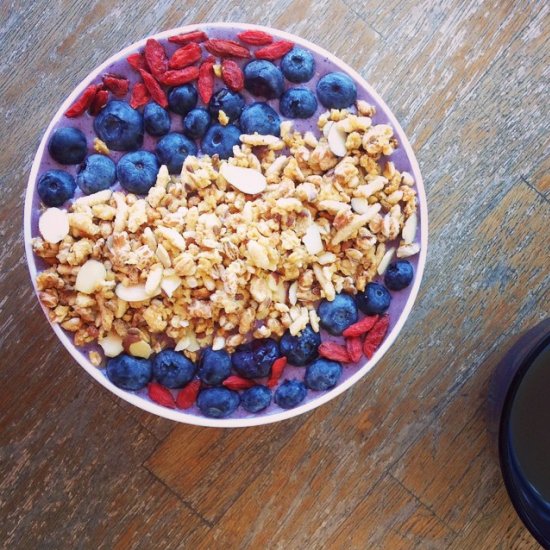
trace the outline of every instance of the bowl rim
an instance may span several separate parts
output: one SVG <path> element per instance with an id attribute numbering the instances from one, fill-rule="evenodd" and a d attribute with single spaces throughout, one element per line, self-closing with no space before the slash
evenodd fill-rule
<path id="1" fill-rule="evenodd" d="M 53 117 L 44 133 L 33 161 L 27 185 L 24 210 L 24 235 L 26 259 L 35 293 L 39 297 L 36 282 L 37 268 L 31 244 L 31 222 L 33 194 L 42 157 L 47 144 L 47 139 L 55 125 L 88 84 L 112 63 L 142 47 L 148 38 L 165 39 L 171 36 L 203 28 L 261 30 L 306 47 L 340 66 L 353 78 L 362 85 L 377 102 L 396 133 L 410 163 L 417 190 L 420 213 L 420 249 L 414 281 L 408 298 L 397 322 L 374 356 L 345 381 L 314 399 L 295 408 L 266 415 L 244 418 L 214 419 L 163 407 L 136 394 L 120 389 L 110 382 L 102 370 L 94 366 L 76 347 L 59 325 L 51 322 L 42 303 L 38 301 L 50 325 L 63 345 L 73 358 L 94 380 L 119 397 L 143 410 L 170 420 L 205 427 L 230 428 L 258 426 L 281 421 L 306 413 L 326 403 L 341 394 L 370 372 L 395 341 L 408 318 L 418 294 L 426 262 L 428 242 L 428 217 L 426 193 L 416 157 L 404 131 L 394 115 L 382 98 L 362 76 L 347 64 L 323 48 L 303 38 L 281 30 L 259 25 L 230 22 L 206 22 L 173 28 L 151 35 L 139 40 L 117 52 L 88 74 L 63 102 Z"/>

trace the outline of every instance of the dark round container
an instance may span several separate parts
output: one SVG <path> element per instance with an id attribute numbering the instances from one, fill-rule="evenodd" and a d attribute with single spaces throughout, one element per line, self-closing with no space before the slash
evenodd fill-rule
<path id="1" fill-rule="evenodd" d="M 520 337 L 496 368 L 491 381 L 488 400 L 488 428 L 500 465 L 504 481 L 510 498 L 519 516 L 531 533 L 544 548 L 550 548 L 550 319 L 546 319 Z"/>

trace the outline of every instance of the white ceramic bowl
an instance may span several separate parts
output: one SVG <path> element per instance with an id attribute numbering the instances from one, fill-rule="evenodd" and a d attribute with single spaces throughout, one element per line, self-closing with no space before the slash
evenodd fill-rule
<path id="1" fill-rule="evenodd" d="M 400 125 L 380 96 L 357 72 L 328 52 L 306 40 L 282 31 L 254 25 L 227 23 L 210 23 L 176 28 L 153 36 L 158 39 L 165 39 L 170 36 L 203 28 L 212 36 L 234 33 L 249 29 L 258 29 L 271 33 L 278 39 L 289 40 L 312 51 L 315 55 L 348 74 L 357 84 L 359 98 L 365 99 L 377 106 L 377 114 L 374 119 L 376 123 L 387 122 L 392 126 L 399 142 L 399 148 L 392 157 L 399 171 L 407 170 L 413 175 L 418 196 L 419 210 L 419 226 L 417 239 L 421 247 L 419 255 L 414 258 L 415 274 L 413 282 L 407 291 L 408 295 L 398 314 L 397 320 L 393 317 L 391 330 L 371 360 L 364 361 L 351 370 L 345 369 L 346 374 L 336 387 L 326 392 L 317 392 L 297 408 L 286 410 L 277 408 L 261 414 L 221 419 L 208 418 L 192 412 L 165 408 L 149 400 L 145 394 L 124 391 L 111 383 L 102 370 L 93 366 L 85 353 L 74 345 L 70 334 L 66 333 L 59 325 L 50 323 L 58 338 L 72 356 L 96 381 L 121 398 L 142 409 L 168 419 L 196 425 L 216 427 L 247 427 L 280 421 L 302 414 L 315 408 L 343 393 L 371 370 L 393 344 L 411 311 L 419 289 L 425 264 L 428 239 L 428 222 L 426 197 L 421 175 L 414 153 Z M 40 260 L 32 253 L 31 240 L 37 233 L 38 201 L 36 187 L 41 161 L 51 132 L 68 108 L 96 76 L 102 73 L 113 63 L 144 47 L 146 38 L 133 44 L 110 58 L 95 70 L 78 85 L 62 104 L 44 134 L 32 165 L 26 196 L 24 216 L 24 232 L 26 256 L 32 281 L 36 291 L 35 279 L 40 267 Z"/>

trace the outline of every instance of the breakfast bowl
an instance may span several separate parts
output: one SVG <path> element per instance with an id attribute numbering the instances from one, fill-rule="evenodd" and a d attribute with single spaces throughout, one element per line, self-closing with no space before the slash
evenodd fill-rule
<path id="1" fill-rule="evenodd" d="M 427 251 L 427 204 L 419 167 L 405 134 L 386 104 L 358 73 L 325 50 L 301 38 L 279 30 L 245 24 L 207 23 L 172 29 L 139 41 L 113 56 L 87 76 L 61 105 L 44 134 L 31 168 L 24 211 L 25 248 L 31 278 L 42 307 L 56 335 L 78 364 L 102 386 L 135 406 L 168 419 L 202 426 L 245 427 L 280 421 L 311 410 L 341 394 L 369 372 L 393 344 L 412 309 L 421 282 Z"/>

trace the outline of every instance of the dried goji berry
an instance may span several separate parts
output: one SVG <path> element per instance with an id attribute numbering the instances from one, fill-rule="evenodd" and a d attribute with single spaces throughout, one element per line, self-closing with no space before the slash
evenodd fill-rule
<path id="1" fill-rule="evenodd" d="M 252 380 L 240 377 L 241 376 L 233 375 L 225 379 L 222 383 L 226 388 L 233 390 L 242 390 L 250 388 L 257 384 Z"/>
<path id="2" fill-rule="evenodd" d="M 168 60 L 163 46 L 155 39 L 151 38 L 147 40 L 144 51 L 146 61 L 151 72 L 156 77 L 164 73 L 168 68 Z"/>
<path id="3" fill-rule="evenodd" d="M 136 53 L 132 54 L 126 58 L 131 67 L 137 70 L 143 69 L 148 70 L 147 63 L 145 57 L 142 53 Z"/>
<path id="4" fill-rule="evenodd" d="M 133 86 L 130 102 L 131 107 L 135 109 L 144 105 L 148 103 L 150 99 L 150 95 L 144 83 L 138 82 Z"/>
<path id="5" fill-rule="evenodd" d="M 206 40 L 207 36 L 205 32 L 201 31 L 193 31 L 186 33 L 182 34 L 173 36 L 168 38 L 168 41 L 177 44 L 186 44 L 192 42 L 202 42 Z"/>
<path id="6" fill-rule="evenodd" d="M 278 382 L 282 375 L 287 363 L 287 358 L 284 356 L 275 360 L 271 368 L 271 372 L 268 380 L 266 384 L 268 388 L 272 388 L 276 386 Z"/>
<path id="7" fill-rule="evenodd" d="M 221 57 L 232 57 L 247 58 L 251 57 L 249 50 L 245 47 L 232 40 L 214 39 L 210 39 L 204 43 L 205 47 L 211 54 Z"/>
<path id="8" fill-rule="evenodd" d="M 273 43 L 273 36 L 263 31 L 255 30 L 248 30 L 240 33 L 236 36 L 243 42 L 252 45 L 265 45 Z"/>
<path id="9" fill-rule="evenodd" d="M 241 91 L 244 87 L 244 75 L 242 70 L 236 62 L 232 60 L 226 59 L 222 62 L 221 68 L 222 72 L 222 78 L 227 87 L 233 91 Z"/>
<path id="10" fill-rule="evenodd" d="M 108 90 L 99 90 L 93 99 L 89 109 L 89 115 L 96 116 L 100 111 L 107 103 L 109 94 Z"/>
<path id="11" fill-rule="evenodd" d="M 168 107 L 168 100 L 164 91 L 152 75 L 144 70 L 139 71 L 148 90 L 153 100 L 164 108 Z"/>
<path id="12" fill-rule="evenodd" d="M 173 397 L 171 393 L 168 389 L 156 382 L 152 382 L 148 384 L 148 395 L 150 399 L 156 403 L 169 408 L 175 408 L 176 405 Z"/>
<path id="13" fill-rule="evenodd" d="M 371 316 L 366 316 L 361 320 L 351 325 L 347 328 L 342 333 L 344 337 L 353 337 L 362 335 L 371 330 L 374 325 L 378 319 L 378 315 L 373 315 Z"/>
<path id="14" fill-rule="evenodd" d="M 176 398 L 176 404 L 178 408 L 183 409 L 187 409 L 191 407 L 195 403 L 200 389 L 201 383 L 199 379 L 195 379 L 188 383 L 185 387 L 181 389 Z"/>
<path id="15" fill-rule="evenodd" d="M 260 59 L 273 60 L 277 59 L 283 56 L 287 53 L 294 47 L 294 43 L 287 41 L 278 41 L 259 49 L 255 53 L 255 57 Z"/>
<path id="16" fill-rule="evenodd" d="M 199 95 L 201 99 L 205 104 L 209 103 L 213 93 L 214 85 L 214 71 L 213 73 L 214 58 L 210 57 L 201 64 L 199 68 L 198 82 L 197 85 Z"/>
<path id="17" fill-rule="evenodd" d="M 190 43 L 175 51 L 169 61 L 168 65 L 170 69 L 180 69 L 192 64 L 199 60 L 201 58 L 202 52 L 201 47 L 196 43 Z"/>
<path id="18" fill-rule="evenodd" d="M 362 344 L 360 336 L 350 337 L 345 339 L 346 347 L 347 351 L 352 362 L 356 362 L 360 360 L 362 355 Z"/>
<path id="19" fill-rule="evenodd" d="M 97 85 L 91 84 L 86 88 L 80 96 L 71 106 L 66 112 L 65 115 L 66 117 L 73 118 L 82 115 L 91 105 L 100 87 Z"/>
<path id="20" fill-rule="evenodd" d="M 107 74 L 108 75 L 103 76 L 103 83 L 108 90 L 112 92 L 114 96 L 119 97 L 124 97 L 127 93 L 129 89 L 129 83 L 128 79 Z"/>
<path id="21" fill-rule="evenodd" d="M 340 345 L 333 342 L 324 342 L 319 345 L 318 352 L 320 356 L 332 360 L 347 363 L 351 362 L 349 354 L 346 348 Z"/>
<path id="22" fill-rule="evenodd" d="M 363 343 L 363 353 L 370 359 L 381 344 L 387 332 L 389 325 L 389 316 L 386 315 L 379 318 L 367 335 Z"/>
<path id="23" fill-rule="evenodd" d="M 190 66 L 183 69 L 177 70 L 168 70 L 163 74 L 158 76 L 157 80 L 161 83 L 168 86 L 176 86 L 184 84 L 197 79 L 199 75 L 199 67 L 194 66 Z"/>

